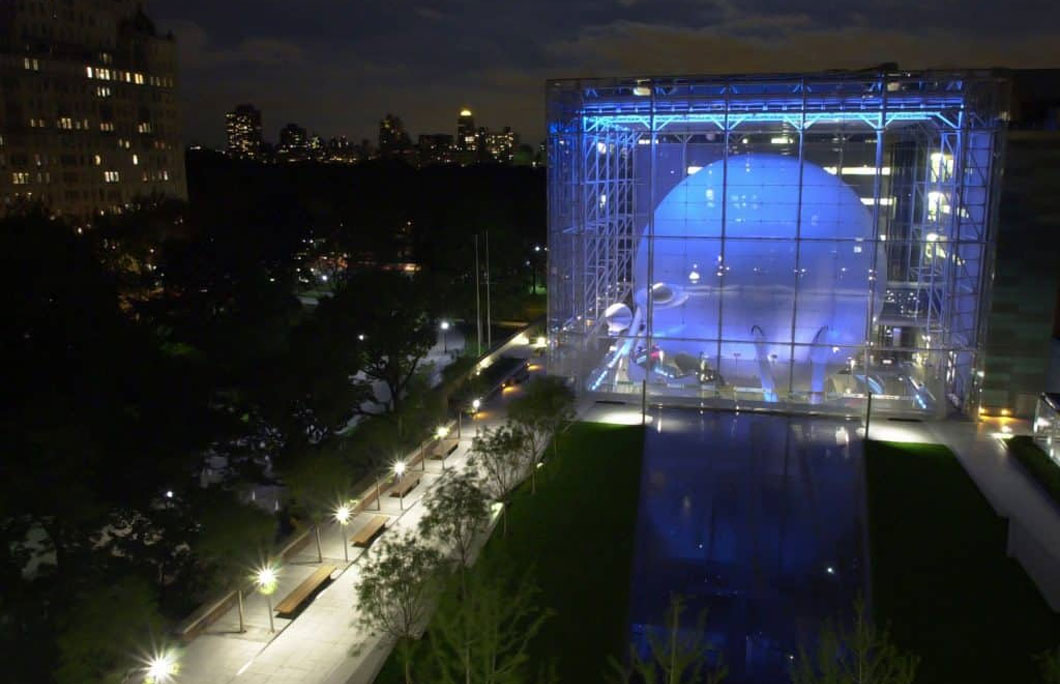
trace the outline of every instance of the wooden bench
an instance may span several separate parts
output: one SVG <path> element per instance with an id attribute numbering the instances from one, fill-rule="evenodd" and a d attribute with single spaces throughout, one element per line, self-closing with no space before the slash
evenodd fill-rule
<path id="1" fill-rule="evenodd" d="M 385 530 L 386 524 L 389 520 L 388 516 L 382 515 L 375 515 L 370 519 L 368 523 L 358 530 L 350 539 L 354 546 L 361 547 L 369 547 L 374 540 L 378 536 Z"/>
<path id="2" fill-rule="evenodd" d="M 275 608 L 277 614 L 281 616 L 293 616 L 303 604 L 307 602 L 330 578 L 335 569 L 334 565 L 323 565 L 284 598 Z"/>
<path id="3" fill-rule="evenodd" d="M 392 489 L 390 493 L 390 497 L 405 497 L 420 481 L 421 477 L 418 472 L 406 474 Z"/>
<path id="4" fill-rule="evenodd" d="M 459 440 L 454 437 L 449 439 L 443 439 L 438 441 L 433 444 L 429 453 L 429 458 L 436 460 L 442 459 L 453 453 L 459 447 Z"/>

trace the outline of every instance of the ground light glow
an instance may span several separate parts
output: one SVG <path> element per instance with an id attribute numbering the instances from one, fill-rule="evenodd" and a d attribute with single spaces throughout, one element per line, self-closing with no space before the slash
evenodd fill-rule
<path id="1" fill-rule="evenodd" d="M 598 422 L 616 425 L 630 425 L 651 424 L 653 421 L 653 417 L 649 415 L 643 415 L 639 410 L 633 409 L 614 409 L 610 410 L 602 411 L 595 420 Z"/>

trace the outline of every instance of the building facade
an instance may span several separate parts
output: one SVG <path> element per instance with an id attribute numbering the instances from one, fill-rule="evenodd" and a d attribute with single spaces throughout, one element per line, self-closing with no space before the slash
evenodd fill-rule
<path id="1" fill-rule="evenodd" d="M 1041 392 L 1060 392 L 1060 380 L 1050 370 L 1052 349 L 1060 329 L 1060 197 L 1054 190 L 1060 185 L 1060 70 L 1018 70 L 1011 73 L 1013 84 L 1013 114 L 1005 148 L 1004 180 L 1001 189 L 998 245 L 988 324 L 981 413 L 988 416 L 1007 415 L 1032 418 Z"/>
<path id="2" fill-rule="evenodd" d="M 174 37 L 159 35 L 137 0 L 16 0 L 0 4 L 0 83 L 2 87 L 0 114 L 0 212 L 27 203 L 43 202 L 54 214 L 81 218 L 101 212 L 120 211 L 141 198 L 155 196 L 186 198 L 184 159 L 176 90 L 177 58 Z"/>
<path id="3" fill-rule="evenodd" d="M 410 161 L 412 150 L 411 140 L 400 118 L 389 113 L 380 121 L 378 137 L 378 149 L 380 157 L 389 158 L 403 158 Z"/>
<path id="4" fill-rule="evenodd" d="M 467 153 L 473 153 L 477 151 L 478 145 L 478 139 L 473 114 L 470 109 L 464 108 L 459 113 L 457 124 L 457 136 L 456 143 L 459 151 Z"/>
<path id="5" fill-rule="evenodd" d="M 449 164 L 455 161 L 454 137 L 449 134 L 420 134 L 417 141 L 418 163 L 423 166 L 441 164 Z"/>
<path id="6" fill-rule="evenodd" d="M 263 136 L 262 117 L 260 110 L 249 104 L 236 105 L 234 110 L 226 114 L 227 155 L 233 158 L 250 159 L 263 159 L 265 148 Z"/>
<path id="7" fill-rule="evenodd" d="M 485 132 L 483 138 L 483 152 L 486 160 L 495 163 L 509 164 L 513 161 L 518 144 L 518 136 L 508 126 L 501 131 Z"/>
<path id="8" fill-rule="evenodd" d="M 305 128 L 293 123 L 289 123 L 280 130 L 276 150 L 277 161 L 294 162 L 306 161 L 309 156 L 309 137 Z"/>
<path id="9" fill-rule="evenodd" d="M 549 157 L 549 336 L 551 369 L 572 379 L 582 394 L 626 402 L 859 414 L 871 400 L 873 411 L 935 415 L 976 412 L 981 402 L 986 317 L 997 234 L 998 189 L 1007 112 L 1007 80 L 994 72 L 857 72 L 793 75 L 566 80 L 548 83 Z"/>

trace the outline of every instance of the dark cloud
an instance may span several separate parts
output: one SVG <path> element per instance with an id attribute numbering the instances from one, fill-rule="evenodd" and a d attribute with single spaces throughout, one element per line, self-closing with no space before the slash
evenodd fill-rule
<path id="1" fill-rule="evenodd" d="M 289 120 L 329 136 L 374 137 L 378 119 L 387 111 L 399 113 L 413 132 L 452 131 L 459 108 L 472 105 L 479 120 L 492 127 L 511 125 L 532 141 L 543 136 L 543 80 L 554 77 L 708 72 L 783 71 L 853 67 L 896 61 L 909 68 L 932 66 L 1060 66 L 1060 4 L 1051 0 L 878 0 L 872 3 L 831 0 L 471 0 L 224 0 L 154 0 L 149 10 L 161 26 L 176 32 L 181 48 L 182 87 L 188 139 L 219 145 L 223 136 L 223 114 L 235 104 L 246 100 L 262 106 L 269 138 Z"/>

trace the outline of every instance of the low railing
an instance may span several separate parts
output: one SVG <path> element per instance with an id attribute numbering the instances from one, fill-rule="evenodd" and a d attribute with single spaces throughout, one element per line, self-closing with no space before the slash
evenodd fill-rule
<path id="1" fill-rule="evenodd" d="M 194 639 L 235 605 L 237 601 L 237 589 L 230 589 L 223 594 L 203 604 L 187 618 L 179 623 L 174 630 L 175 635 L 185 643 Z M 539 322 L 535 322 L 516 332 L 478 360 L 464 373 L 451 380 L 447 385 L 458 386 L 477 370 L 488 366 L 512 348 L 529 342 Z M 356 503 L 350 512 L 354 514 L 369 510 L 379 496 L 393 484 L 391 475 L 378 480 L 376 475 L 370 474 L 362 478 L 352 490 L 361 494 L 352 496 Z M 312 526 L 293 533 L 276 554 L 277 558 L 283 561 L 296 554 L 310 541 Z M 439 438 L 435 435 L 430 435 L 411 451 L 405 463 L 408 468 L 418 467 L 427 458 L 428 450 Z M 450 432 L 457 424 L 457 420 L 449 419 L 445 427 Z M 241 588 L 245 592 L 253 590 L 253 584 L 249 579 Z"/>

